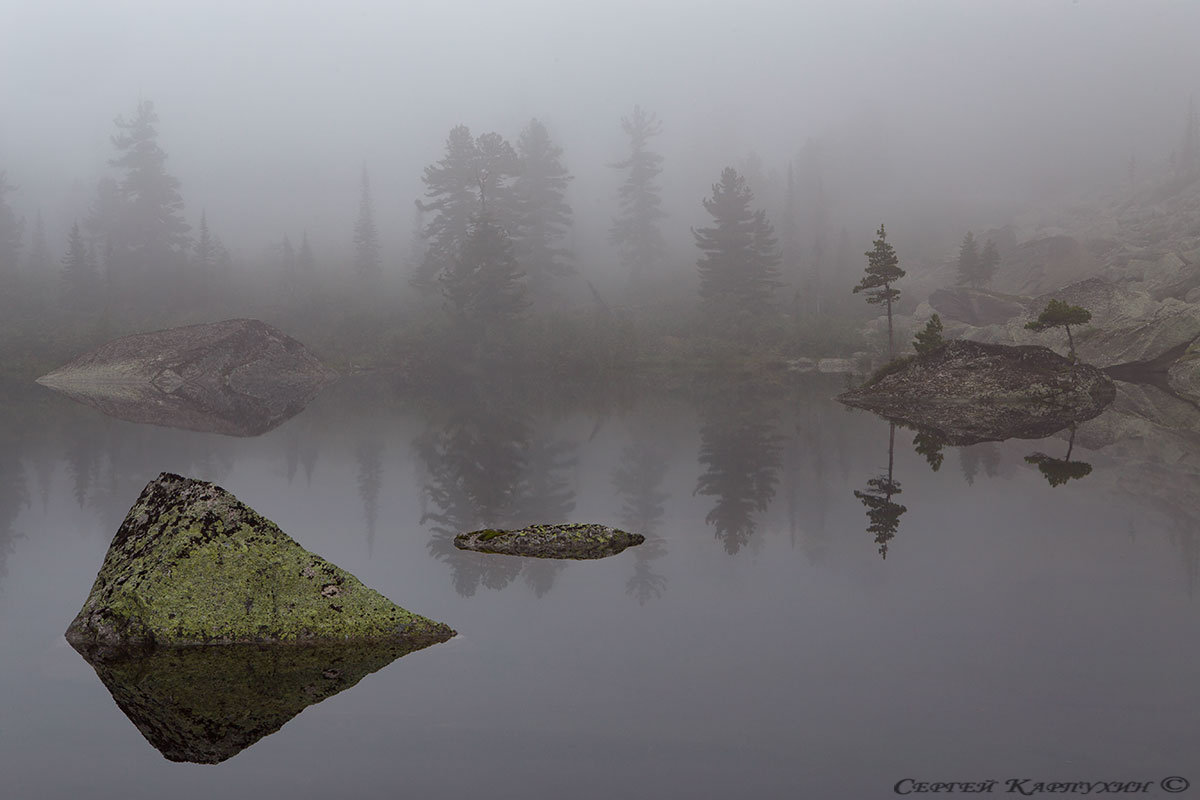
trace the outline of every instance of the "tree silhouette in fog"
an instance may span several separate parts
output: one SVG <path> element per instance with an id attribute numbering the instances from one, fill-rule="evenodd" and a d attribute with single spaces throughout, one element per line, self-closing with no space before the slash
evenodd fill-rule
<path id="1" fill-rule="evenodd" d="M 694 494 L 715 497 L 717 501 L 705 517 L 729 554 L 735 554 L 748 543 L 757 525 L 757 514 L 766 510 L 774 496 L 781 466 L 783 437 L 776 432 L 774 416 L 752 388 L 738 387 L 719 391 L 702 403 L 701 447 L 698 461 L 706 469 L 699 478 Z"/>
<path id="2" fill-rule="evenodd" d="M 544 294 L 548 287 L 548 279 L 572 273 L 569 250 L 564 246 L 564 240 L 571 230 L 572 211 L 565 198 L 566 189 L 572 177 L 561 161 L 562 149 L 553 143 L 544 124 L 533 118 L 518 137 L 516 150 L 519 161 L 519 170 L 513 185 L 513 200 L 515 216 L 513 234 L 515 255 L 528 277 L 530 289 Z"/>
<path id="3" fill-rule="evenodd" d="M 361 173 L 360 186 L 359 209 L 353 232 L 354 254 L 354 269 L 361 286 L 369 288 L 377 284 L 382 274 L 381 250 L 368 172 L 364 165 Z"/>
<path id="4" fill-rule="evenodd" d="M 118 153 L 109 163 L 122 173 L 117 185 L 116 208 L 107 209 L 112 227 L 107 233 L 114 254 L 108 270 L 115 272 L 122 286 L 137 285 L 140 292 L 149 282 L 164 298 L 168 287 L 180 280 L 190 244 L 188 223 L 182 217 L 183 205 L 179 180 L 166 171 L 167 155 L 158 143 L 158 116 L 152 101 L 142 100 L 131 118 L 119 117 L 114 121 L 118 131 L 111 140 Z M 98 203 L 112 203 L 113 197 L 98 198 Z M 109 192 L 107 185 L 101 185 L 100 192 Z"/>
<path id="5" fill-rule="evenodd" d="M 639 106 L 635 106 L 631 115 L 621 119 L 622 128 L 629 139 L 629 155 L 612 166 L 625 172 L 625 179 L 618 191 L 618 211 L 610 231 L 610 241 L 617 246 L 622 266 L 628 270 L 632 279 L 639 280 L 651 274 L 664 258 L 666 247 L 659 225 L 666 215 L 662 209 L 661 188 L 656 180 L 662 171 L 663 157 L 649 148 L 650 140 L 662 132 L 661 124 L 653 113 L 647 113 Z"/>
<path id="6" fill-rule="evenodd" d="M 482 215 L 486 215 L 487 222 L 501 230 L 508 240 L 515 224 L 512 179 L 520 171 L 520 161 L 516 152 L 498 133 L 487 133 L 474 138 L 466 125 L 460 125 L 452 129 L 447 139 L 445 155 L 439 162 L 425 168 L 423 178 L 427 202 L 416 200 L 417 211 L 432 216 L 422 232 L 424 247 L 422 259 L 412 279 L 413 284 L 424 290 L 431 290 L 446 273 L 461 269 L 464 249 Z"/>
<path id="7" fill-rule="evenodd" d="M 752 210 L 753 195 L 743 178 L 732 167 L 722 170 L 720 182 L 712 186 L 712 197 L 703 199 L 703 205 L 713 218 L 713 226 L 693 230 L 696 243 L 703 253 L 697 264 L 699 272 L 699 290 L 704 312 L 711 321 L 743 328 L 762 319 L 772 304 L 772 297 L 779 284 L 779 255 L 772 227 L 763 210 Z"/>
<path id="8" fill-rule="evenodd" d="M 893 478 L 895 426 L 892 422 L 889 426 L 889 440 L 887 473 L 868 480 L 866 491 L 854 490 L 854 496 L 859 499 L 866 508 L 869 524 L 866 532 L 873 534 L 881 556 L 886 559 L 890 542 L 897 532 L 900 516 L 907 511 L 906 507 L 892 501 L 893 497 L 901 493 L 901 485 Z"/>
<path id="9" fill-rule="evenodd" d="M 900 296 L 900 291 L 891 285 L 906 275 L 905 271 L 899 267 L 898 258 L 892 245 L 888 243 L 885 227 L 881 224 L 872 250 L 865 253 L 868 260 L 866 274 L 853 289 L 853 293 L 865 292 L 868 304 L 885 304 L 888 322 L 888 336 L 889 358 L 895 358 L 892 305 Z"/>
<path id="10" fill-rule="evenodd" d="M 669 449 L 653 440 L 653 430 L 646 426 L 634 434 L 633 440 L 622 449 L 619 466 L 611 473 L 614 490 L 622 500 L 620 519 L 622 527 L 632 532 L 640 533 L 647 538 L 642 545 L 633 549 L 635 560 L 634 575 L 626 582 L 626 592 L 643 605 L 650 599 L 661 597 L 667 585 L 667 578 L 655 571 L 653 562 L 666 555 L 665 539 L 656 532 L 665 514 L 665 504 L 669 496 L 661 487 L 667 471 Z"/>
<path id="11" fill-rule="evenodd" d="M 512 251 L 512 244 L 506 232 L 492 218 L 489 212 L 479 212 L 472 221 L 467 236 L 453 264 L 441 273 L 439 278 L 448 309 L 454 320 L 458 336 L 479 355 L 486 348 L 500 341 L 503 327 L 522 314 L 528 306 L 524 274 Z"/>
<path id="12" fill-rule="evenodd" d="M 17 189 L 9 180 L 5 172 L 0 170 L 0 280 L 8 282 L 18 273 L 24 227 L 24 221 L 17 217 L 6 197 Z"/>

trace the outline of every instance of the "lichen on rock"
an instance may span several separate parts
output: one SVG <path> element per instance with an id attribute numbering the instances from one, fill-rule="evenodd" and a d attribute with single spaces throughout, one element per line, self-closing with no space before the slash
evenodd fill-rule
<path id="1" fill-rule="evenodd" d="M 456 548 L 478 552 L 543 558 L 594 559 L 615 555 L 628 547 L 643 544 L 645 536 L 597 524 L 573 523 L 556 525 L 532 525 L 522 529 L 510 530 L 488 529 L 458 534 L 453 541 Z"/>
<path id="2" fill-rule="evenodd" d="M 405 610 L 363 584 L 351 574 L 304 549 L 279 528 L 215 484 L 164 473 L 146 486 L 114 537 L 87 600 L 65 634 L 72 645 L 116 648 L 245 643 L 303 643 L 397 640 L 427 645 L 453 637 L 451 628 Z"/>

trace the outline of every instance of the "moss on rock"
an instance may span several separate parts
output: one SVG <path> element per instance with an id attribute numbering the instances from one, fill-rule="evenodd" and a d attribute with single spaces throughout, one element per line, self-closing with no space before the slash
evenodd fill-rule
<path id="1" fill-rule="evenodd" d="M 631 546 L 643 544 L 645 536 L 597 524 L 572 523 L 556 525 L 535 525 L 515 530 L 486 529 L 457 535 L 454 542 L 456 548 L 478 552 L 543 558 L 594 559 L 614 555 Z"/>
<path id="2" fill-rule="evenodd" d="M 304 549 L 280 529 L 217 485 L 166 473 L 148 484 L 116 533 L 87 600 L 65 635 L 73 644 L 112 647 L 250 643 L 305 643 L 399 639 L 419 645 L 446 640 L 455 634 L 449 627 L 402 609 L 345 571 Z"/>

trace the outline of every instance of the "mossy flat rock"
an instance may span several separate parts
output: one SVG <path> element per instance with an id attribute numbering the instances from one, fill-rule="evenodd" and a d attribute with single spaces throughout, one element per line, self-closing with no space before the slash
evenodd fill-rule
<path id="1" fill-rule="evenodd" d="M 163 472 L 146 486 L 114 537 L 87 601 L 65 634 L 74 646 L 115 648 L 247 643 L 300 644 L 397 640 L 412 644 L 432 644 L 455 635 L 449 627 L 402 609 L 345 571 L 304 549 L 272 523 L 216 485 Z"/>
<path id="2" fill-rule="evenodd" d="M 643 535 L 597 524 L 576 523 L 557 525 L 535 525 L 515 530 L 486 529 L 457 535 L 453 544 L 459 549 L 487 553 L 544 558 L 579 559 L 595 559 L 614 555 L 631 546 L 642 544 L 646 540 Z"/>
<path id="3" fill-rule="evenodd" d="M 157 649 L 147 654 L 124 652 L 114 654 L 101 648 L 79 648 L 117 704 L 152 746 L 170 761 L 218 764 L 277 730 L 307 707 L 355 685 L 363 678 L 420 646 L 405 642 L 289 647 L 249 645 Z"/>

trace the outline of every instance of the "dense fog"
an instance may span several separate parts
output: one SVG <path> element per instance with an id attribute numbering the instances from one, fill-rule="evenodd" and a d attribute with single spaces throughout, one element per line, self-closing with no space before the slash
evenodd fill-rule
<path id="1" fill-rule="evenodd" d="M 702 204 L 727 165 L 736 168 L 771 224 L 781 252 L 779 298 L 821 296 L 808 310 L 827 310 L 852 286 L 877 227 L 885 221 L 908 274 L 917 277 L 953 257 L 964 230 L 999 230 L 1035 208 L 1061 205 L 1143 175 L 1172 169 L 1200 74 L 1200 7 L 1193 3 L 1012 2 L 618 2 L 308 3 L 34 3 L 6 0 L 0 6 L 8 36 L 0 60 L 5 125 L 0 126 L 0 162 L 11 219 L 6 271 L 57 273 L 69 251 L 72 224 L 98 250 L 101 179 L 124 180 L 113 138 L 150 102 L 165 174 L 178 180 L 180 235 L 170 248 L 193 260 L 203 222 L 229 259 L 202 315 L 195 286 L 180 285 L 197 318 L 273 313 L 232 285 L 247 280 L 273 285 L 307 238 L 315 281 L 351 281 L 364 175 L 368 176 L 382 287 L 395 302 L 422 303 L 414 287 L 437 212 L 417 215 L 415 201 L 432 202 L 423 171 L 444 157 L 451 129 L 464 124 L 475 137 L 494 131 L 513 147 L 532 119 L 541 122 L 569 177 L 562 198 L 568 205 L 555 245 L 564 255 L 564 274 L 535 296 L 623 307 L 646 298 L 628 284 L 639 271 L 622 258 L 612 232 L 631 142 L 621 123 L 640 108 L 656 131 L 646 147 L 662 158 L 655 185 L 664 215 L 656 222 L 666 250 L 640 278 L 668 286 L 680 306 L 696 302 L 696 230 L 712 221 Z M 44 295 L 62 294 L 58 276 L 42 274 Z M 242 304 L 220 302 L 222 290 L 241 296 Z"/>

